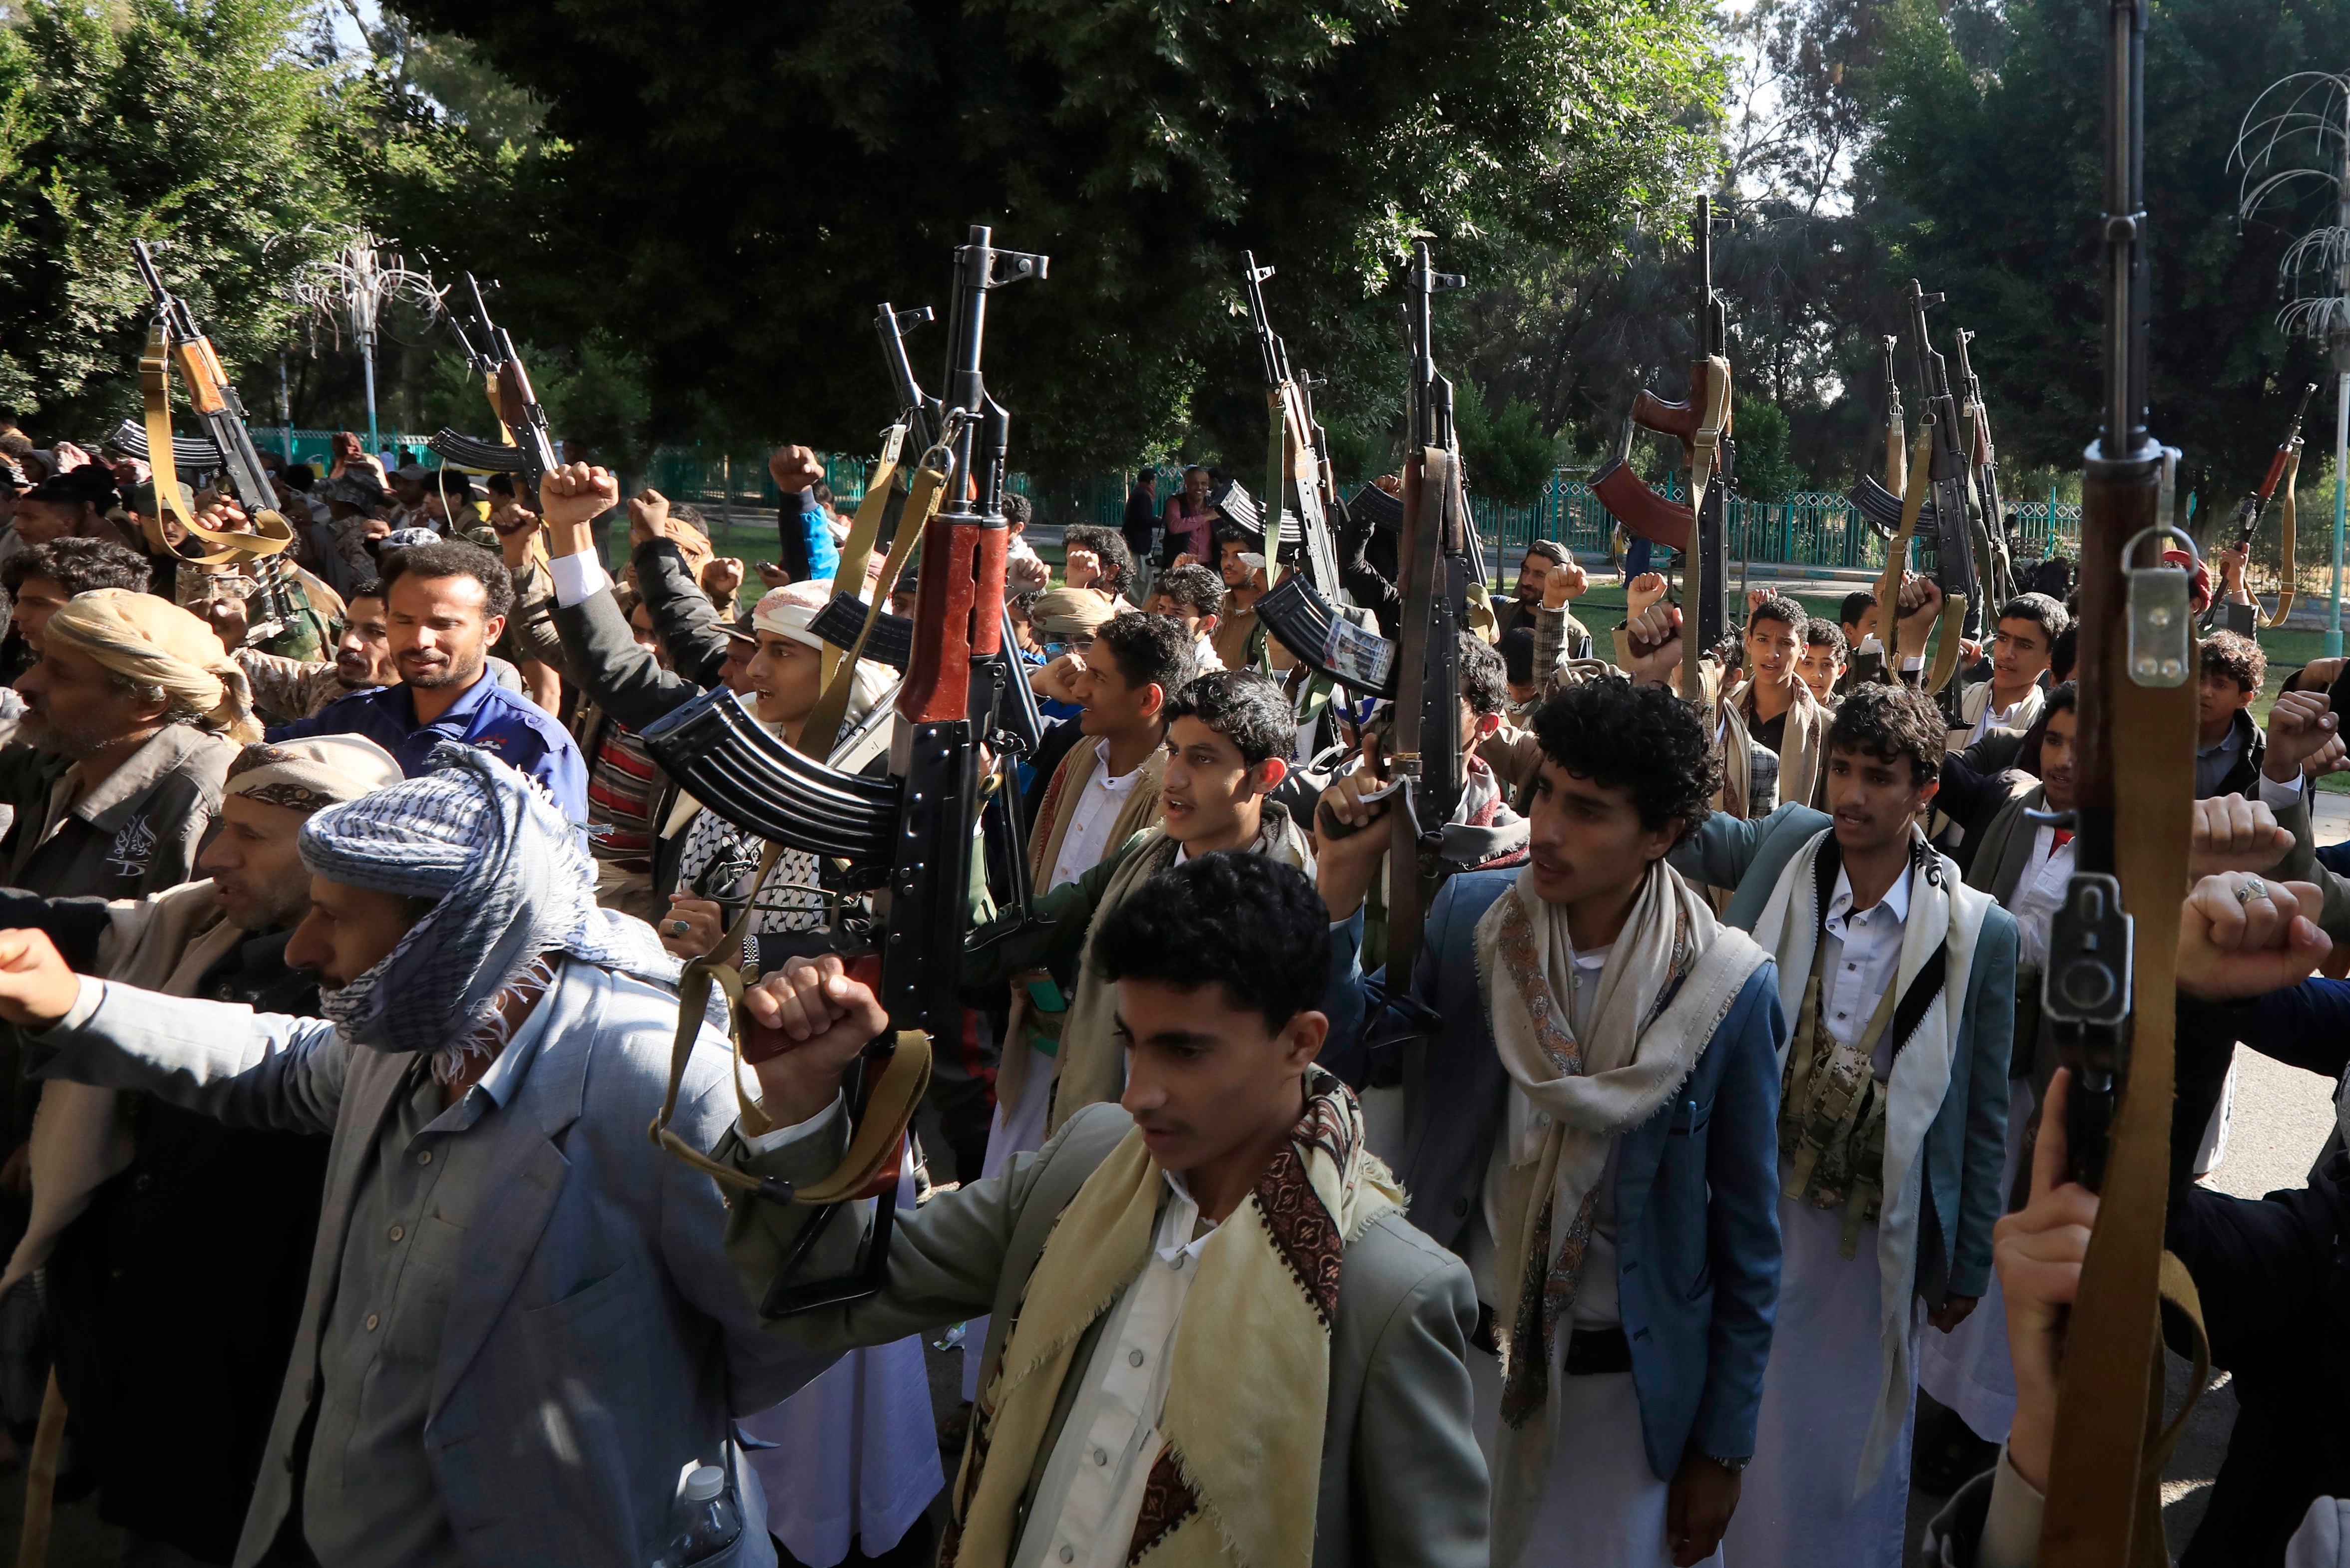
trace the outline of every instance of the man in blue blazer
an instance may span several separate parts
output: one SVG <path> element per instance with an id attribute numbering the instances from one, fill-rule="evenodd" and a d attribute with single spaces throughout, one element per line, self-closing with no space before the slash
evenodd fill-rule
<path id="1" fill-rule="evenodd" d="M 1457 874 L 1432 902 L 1404 1009 L 1424 1026 L 1395 1045 L 1358 962 L 1362 900 L 1383 857 L 1384 831 L 1326 840 L 1317 879 L 1334 922 L 1327 1066 L 1359 1085 L 1400 1054 L 1407 1124 L 1397 1162 L 1415 1224 L 1468 1259 L 1484 1312 L 1479 1418 L 1495 1432 L 1493 1560 L 1496 1565 L 1702 1562 L 1712 1555 L 1736 1507 L 1769 1359 L 1780 1251 L 1775 1205 L 1777 1056 L 1784 1033 L 1774 964 L 1747 935 L 1724 924 L 1664 857 L 1705 818 L 1720 769 L 1698 718 L 1668 691 L 1604 678 L 1560 691 L 1534 718 L 1541 756 L 1530 799 L 1530 861 L 1523 868 Z M 1376 813 L 1349 778 L 1326 796 L 1343 821 L 1366 822 Z"/>

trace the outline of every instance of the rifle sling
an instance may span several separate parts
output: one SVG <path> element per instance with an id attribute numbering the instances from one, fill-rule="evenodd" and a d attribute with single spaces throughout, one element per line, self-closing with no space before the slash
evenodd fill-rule
<path id="1" fill-rule="evenodd" d="M 2263 628 L 2272 629 L 2282 627 L 2296 597 L 2297 513 L 2294 483 L 2303 445 L 2297 439 L 2293 445 L 2281 484 L 2279 527 L 2282 584 L 2275 610 L 2262 619 Z"/>
<path id="2" fill-rule="evenodd" d="M 864 623 L 853 647 L 846 650 L 804 727 L 799 750 L 820 760 L 829 755 L 843 722 L 855 685 L 858 664 L 905 562 L 940 504 L 947 479 L 945 472 L 926 465 L 917 471 L 897 534 L 872 589 Z M 865 510 L 886 487 L 878 485 L 868 489 L 855 528 L 863 529 Z M 864 569 L 861 559 L 856 566 L 860 584 Z M 870 536 L 866 540 L 866 555 L 870 553 Z"/>
<path id="3" fill-rule="evenodd" d="M 182 501 L 171 427 L 169 390 L 171 343 L 164 325 L 159 320 L 151 330 L 140 367 L 151 472 L 159 503 L 158 516 L 144 520 L 144 533 L 155 553 L 203 566 L 239 565 L 286 551 L 294 541 L 290 524 L 276 511 L 264 505 L 252 514 L 255 534 L 214 531 L 198 525 Z M 161 513 L 167 508 L 190 535 L 217 548 L 217 553 L 195 557 L 180 556 L 162 534 Z"/>
<path id="4" fill-rule="evenodd" d="M 846 585 L 852 592 L 861 588 L 898 471 L 894 458 L 886 455 L 870 479 L 838 558 L 835 577 L 836 591 Z M 827 645 L 823 651 L 822 679 L 828 687 L 845 657 L 845 650 Z M 876 594 L 877 601 L 887 594 Z"/>
<path id="5" fill-rule="evenodd" d="M 920 1031 L 898 1031 L 889 1059 L 871 1087 L 842 1161 L 822 1181 L 789 1189 L 712 1159 L 670 1130 L 713 984 L 724 992 L 728 1004 L 728 1033 L 733 1059 L 730 1071 L 743 1133 L 754 1137 L 774 1130 L 774 1124 L 743 1087 L 743 974 L 718 956 L 743 944 L 756 904 L 756 892 L 772 872 L 785 846 L 770 843 L 752 879 L 753 895 L 712 953 L 688 962 L 681 977 L 679 1019 L 664 1104 L 648 1130 L 653 1143 L 723 1186 L 814 1207 L 877 1195 L 882 1187 L 895 1187 L 902 1142 L 931 1077 L 931 1052 L 928 1036 Z"/>
<path id="6" fill-rule="evenodd" d="M 1929 471 L 1932 449 L 1932 425 L 1930 420 L 1920 431 L 1910 459 L 1899 526 L 1887 546 L 1886 567 L 1877 585 L 1877 601 L 1880 607 L 1880 644 L 1883 640 L 1884 607 L 1891 607 L 1893 613 L 1892 658 L 1898 661 L 1899 610 L 1898 594 L 1909 551 L 1930 485 Z M 1960 631 L 1968 607 L 1966 596 L 1946 596 L 1936 618 L 1939 636 L 1932 666 L 1923 683 L 1929 695 L 1941 691 L 1956 670 Z M 1898 665 L 1888 664 L 1888 679 L 1899 679 Z"/>

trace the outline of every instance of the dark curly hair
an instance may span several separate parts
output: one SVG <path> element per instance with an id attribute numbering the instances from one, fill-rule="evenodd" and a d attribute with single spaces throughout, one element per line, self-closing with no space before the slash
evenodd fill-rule
<path id="1" fill-rule="evenodd" d="M 1825 742 L 1825 752 L 1854 751 L 1887 763 L 1905 757 L 1910 762 L 1913 783 L 1921 785 L 1938 780 L 1949 730 L 1943 716 L 1930 697 L 1911 686 L 1867 683 L 1857 686 L 1836 710 Z"/>
<path id="2" fill-rule="evenodd" d="M 1999 611 L 1996 620 L 2018 619 L 2027 621 L 2038 627 L 2053 646 L 2054 639 L 2073 627 L 2073 618 L 2063 604 L 2049 595 L 2034 592 L 2019 595 L 2010 599 Z"/>
<path id="3" fill-rule="evenodd" d="M 1273 1032 L 1323 1002 L 1328 960 L 1328 914 L 1311 877 L 1268 855 L 1233 850 L 1197 857 L 1154 876 L 1106 916 L 1094 932 L 1092 951 L 1111 982 L 1132 978 L 1194 991 L 1220 982 L 1232 1005 L 1261 1013 Z"/>
<path id="4" fill-rule="evenodd" d="M 1679 818 L 1684 839 L 1710 815 L 1709 801 L 1720 785 L 1721 763 L 1695 711 L 1669 691 L 1610 677 L 1583 682 L 1560 691 L 1536 711 L 1532 727 L 1544 759 L 1573 775 L 1629 794 L 1645 829 L 1657 830 Z"/>
<path id="5" fill-rule="evenodd" d="M 1460 633 L 1459 660 L 1463 698 L 1474 714 L 1481 716 L 1502 713 L 1508 704 L 1507 671 L 1502 656 L 1493 647 L 1470 632 Z"/>
<path id="6" fill-rule="evenodd" d="M 2267 661 L 2265 653 L 2253 639 L 2234 632 L 2216 631 L 2201 643 L 2199 670 L 2202 675 L 2223 676 L 2232 680 L 2245 692 L 2258 692 L 2264 682 Z"/>
<path id="7" fill-rule="evenodd" d="M 1170 726 L 1178 718 L 1193 717 L 1234 742 L 1250 767 L 1274 756 L 1286 756 L 1296 745 L 1297 721 L 1280 686 L 1271 679 L 1252 670 L 1210 670 L 1187 682 L 1166 701 L 1162 716 Z"/>
<path id="8" fill-rule="evenodd" d="M 1187 607 L 1200 616 L 1221 615 L 1227 591 L 1219 573 L 1209 566 L 1194 563 L 1159 574 L 1152 587 L 1153 597 L 1163 595 L 1177 604 Z"/>
<path id="9" fill-rule="evenodd" d="M 1033 521 L 1033 504 L 1028 496 L 1008 492 L 1001 497 L 1000 507 L 1007 524 L 1015 529 L 1023 529 Z"/>
<path id="10" fill-rule="evenodd" d="M 1747 629 L 1751 633 L 1756 622 L 1772 620 L 1785 624 L 1795 636 L 1802 637 L 1808 618 L 1798 601 L 1785 595 L 1773 594 L 1762 599 L 1747 616 Z"/>
<path id="11" fill-rule="evenodd" d="M 1130 548 L 1118 530 L 1091 525 L 1074 525 L 1064 530 L 1064 550 L 1084 548 L 1092 550 L 1101 564 L 1104 576 L 1095 586 L 1110 594 L 1126 594 L 1133 583 L 1134 561 Z"/>
<path id="12" fill-rule="evenodd" d="M 145 557 L 123 546 L 101 540 L 68 536 L 24 549 L 0 566 L 0 583 L 14 596 L 28 579 L 38 577 L 57 582 L 69 597 L 99 589 L 122 588 L 143 593 L 150 587 L 151 568 Z"/>
<path id="13" fill-rule="evenodd" d="M 1107 649 L 1129 690 L 1155 682 L 1170 696 L 1191 680 L 1197 669 L 1191 637 L 1173 619 L 1128 610 L 1101 624 L 1096 632 L 1096 650 Z"/>
<path id="14" fill-rule="evenodd" d="M 2058 684 L 2049 692 L 2042 710 L 2043 719 L 2053 713 L 2077 711 L 2078 689 L 2075 682 L 2068 680 Z"/>
<path id="15" fill-rule="evenodd" d="M 514 603 L 513 579 L 502 558 L 479 546 L 461 541 L 443 540 L 386 552 L 380 561 L 380 585 L 387 598 L 394 584 L 403 576 L 431 580 L 469 576 L 482 584 L 485 593 L 484 616 L 491 618 L 506 615 Z"/>
<path id="16" fill-rule="evenodd" d="M 1812 618 L 1800 628 L 1805 647 L 1831 646 L 1835 650 L 1839 662 L 1845 661 L 1850 652 L 1848 642 L 1837 622 L 1822 618 Z"/>

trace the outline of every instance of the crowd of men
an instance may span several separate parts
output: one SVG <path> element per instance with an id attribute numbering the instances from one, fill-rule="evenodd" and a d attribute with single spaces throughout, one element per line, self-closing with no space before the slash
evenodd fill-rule
<path id="1" fill-rule="evenodd" d="M 274 464 L 292 559 L 222 565 L 190 541 L 250 521 L 209 490 L 161 501 L 136 462 L 29 436 L 0 429 L 0 1009 L 8 1071 L 0 1412 L 38 1488 L 95 1495 L 132 1566 L 753 1563 L 928 1559 L 961 1564 L 1901 1564 L 1913 1488 L 1950 1499 L 1923 1548 L 1936 1563 L 2011 1568 L 2033 1561 L 2064 1324 L 2097 1199 L 2063 1181 L 2065 1094 L 2036 1005 L 2072 849 L 2079 701 L 2063 574 L 1995 608 L 1945 691 L 1923 689 L 1939 590 L 1917 576 L 1823 617 L 1762 591 L 1690 691 L 1668 582 L 1641 572 L 1599 635 L 1575 614 L 1593 573 L 1555 541 L 1528 546 L 1507 598 L 1480 589 L 1458 653 L 1465 787 L 1407 972 L 1390 972 L 1388 715 L 1298 664 L 1258 617 L 1266 541 L 1212 509 L 1200 469 L 1164 506 L 1141 484 L 1120 528 L 1066 527 L 1059 577 L 1015 535 L 1007 588 L 1019 658 L 1049 725 L 993 809 L 1020 814 L 1026 867 L 990 866 L 960 962 L 962 1028 L 936 1041 L 911 1153 L 873 1148 L 843 1078 L 889 1022 L 815 856 L 766 846 L 665 774 L 642 732 L 720 688 L 776 741 L 847 773 L 887 771 L 892 669 L 827 645 L 816 622 L 838 588 L 912 610 L 912 576 L 838 583 L 847 527 L 807 448 L 777 451 L 778 547 L 754 602 L 694 511 L 569 460 L 539 488 L 381 463 L 340 437 L 329 472 Z M 2169 1227 L 2241 1409 L 2190 1563 L 2313 1562 L 2349 1490 L 2340 1135 L 2301 1189 L 2251 1204 L 2201 1187 L 2238 1044 L 2339 1077 L 2350 1062 L 2350 985 L 2315 974 L 2350 928 L 2350 846 L 2314 843 L 2308 792 L 2345 763 L 2323 663 L 2293 673 L 2262 725 L 2259 643 L 2222 630 L 2203 640 Z M 1393 542 L 1349 523 L 1337 543 L 1348 596 L 1394 631 Z M 743 1064 L 723 994 L 680 1030 L 683 964 L 739 965 L 745 1029 L 783 1047 Z M 770 1311 L 779 1277 L 854 1280 L 876 1202 L 895 1206 L 886 1268 L 808 1311 Z M 934 1425 L 923 1345 L 962 1344 L 962 1408 Z"/>

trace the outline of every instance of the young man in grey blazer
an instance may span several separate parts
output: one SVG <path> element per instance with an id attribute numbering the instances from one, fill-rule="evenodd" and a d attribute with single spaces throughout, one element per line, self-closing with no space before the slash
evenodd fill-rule
<path id="1" fill-rule="evenodd" d="M 1224 850 L 1161 871 L 1101 921 L 1093 947 L 1113 985 L 1128 1064 L 1121 1099 L 1081 1110 L 1041 1149 L 901 1219 L 879 1296 L 770 1322 L 776 1333 L 824 1349 L 875 1343 L 993 1311 L 946 1556 L 962 1568 L 1265 1562 L 1481 1568 L 1488 1562 L 1486 1470 L 1471 1429 L 1467 1344 L 1477 1316 L 1467 1270 L 1407 1221 L 1394 1178 L 1363 1147 L 1353 1094 L 1315 1064 L 1327 1024 L 1321 1003 L 1327 922 L 1305 875 L 1264 855 Z M 764 1101 L 717 1152 L 740 1170 L 808 1185 L 832 1172 L 850 1140 L 838 1087 L 842 1070 L 889 1023 L 872 992 L 830 959 L 796 961 L 748 993 L 753 1018 L 783 1030 L 791 1048 L 757 1064 Z M 753 1300 L 764 1300 L 813 1209 L 737 1196 L 727 1243 Z M 846 1272 L 858 1239 L 837 1224 L 819 1240 L 808 1278 Z"/>

